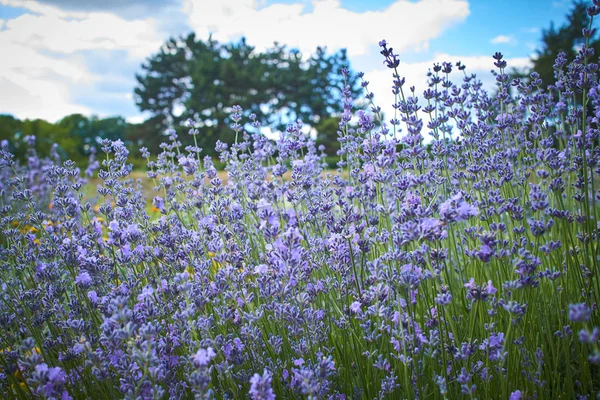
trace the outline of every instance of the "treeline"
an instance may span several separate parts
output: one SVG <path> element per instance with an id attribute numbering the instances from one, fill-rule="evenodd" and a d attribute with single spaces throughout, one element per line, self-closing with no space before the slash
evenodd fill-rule
<path id="1" fill-rule="evenodd" d="M 114 140 L 121 139 L 133 150 L 139 148 L 140 139 L 159 140 L 160 132 L 147 121 L 141 124 L 131 124 L 121 117 L 99 118 L 95 116 L 89 117 L 79 114 L 71 114 L 54 124 L 41 119 L 21 120 L 9 115 L 0 115 L 0 140 L 8 140 L 11 152 L 18 158 L 22 159 L 26 155 L 27 145 L 26 137 L 31 135 L 36 137 L 35 148 L 39 156 L 49 156 L 52 146 L 56 144 L 56 150 L 62 159 L 70 159 L 81 162 L 86 159 L 94 147 L 99 150 L 101 140 L 106 139 Z"/>
<path id="2" fill-rule="evenodd" d="M 102 118 L 95 116 L 88 117 L 81 114 L 68 115 L 56 123 L 51 123 L 41 119 L 29 119 L 21 120 L 9 115 L 0 115 L 0 140 L 8 140 L 10 150 L 18 159 L 25 160 L 28 145 L 27 136 L 35 136 L 35 151 L 42 157 L 49 156 L 53 145 L 63 160 L 70 159 L 80 163 L 84 163 L 94 147 L 97 151 L 101 148 L 100 142 L 105 139 L 116 140 L 120 138 L 130 150 L 131 160 L 137 166 L 143 166 L 145 162 L 138 151 L 142 147 L 147 147 L 155 156 L 160 150 L 159 144 L 168 139 L 165 129 L 155 118 L 151 118 L 142 123 L 129 123 L 121 116 Z M 328 160 L 332 168 L 337 160 L 336 152 L 339 147 L 337 140 L 338 119 L 334 117 L 327 117 L 318 125 L 321 132 L 316 141 L 326 147 L 326 153 L 332 156 Z M 216 156 L 214 146 L 203 149 L 203 155 Z M 189 141 L 186 132 L 181 132 L 183 141 Z"/>

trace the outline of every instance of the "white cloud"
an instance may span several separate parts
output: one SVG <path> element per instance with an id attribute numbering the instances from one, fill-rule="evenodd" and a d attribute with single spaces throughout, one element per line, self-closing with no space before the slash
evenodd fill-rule
<path id="1" fill-rule="evenodd" d="M 450 26 L 464 20 L 469 14 L 469 6 L 466 0 L 423 0 L 416 2 L 397 0 L 383 11 L 370 11 L 362 13 L 353 12 L 343 7 L 339 0 L 312 0 L 312 10 L 306 12 L 304 3 L 300 2 L 289 4 L 276 4 L 261 8 L 256 0 L 233 0 L 211 1 L 185 0 L 184 5 L 190 24 L 202 39 L 212 33 L 215 39 L 225 41 L 231 40 L 242 35 L 247 37 L 249 42 L 260 50 L 270 47 L 276 40 L 289 46 L 298 48 L 305 53 L 312 53 L 317 46 L 327 46 L 330 50 L 347 48 L 349 56 L 356 56 L 365 54 L 382 39 L 392 42 L 396 52 L 427 49 L 428 42 L 437 37 Z"/>
<path id="2" fill-rule="evenodd" d="M 31 49 L 42 50 L 47 50 L 58 53 L 70 53 L 80 50 L 102 50 L 125 49 L 135 57 L 142 57 L 156 50 L 163 40 L 156 35 L 156 29 L 152 20 L 145 20 L 127 21 L 113 14 L 93 12 L 79 17 L 78 19 L 55 15 L 40 15 L 26 14 L 6 22 L 6 28 L 1 37 L 2 43 L 9 43 L 18 44 Z"/>
<path id="3" fill-rule="evenodd" d="M 2 96 L 0 96 L 0 112 L 12 114 L 20 118 L 36 118 L 40 117 L 55 121 L 70 113 L 79 112 L 89 114 L 96 111 L 75 103 L 72 98 L 75 89 L 81 91 L 83 86 L 93 90 L 93 85 L 108 77 L 90 71 L 82 52 L 91 51 L 109 51 L 114 50 L 125 51 L 126 57 L 142 62 L 144 58 L 157 50 L 164 39 L 159 35 L 156 21 L 151 19 L 126 20 L 114 14 L 103 12 L 66 12 L 56 7 L 40 4 L 35 1 L 20 2 L 13 0 L 0 0 L 0 4 L 24 7 L 32 11 L 4 22 L 4 29 L 0 31 L 0 46 L 3 52 L 3 60 L 0 64 L 0 76 L 4 78 L 2 82 Z M 135 78 L 131 75 L 131 87 Z"/>
<path id="4" fill-rule="evenodd" d="M 20 118 L 43 118 L 51 120 L 56 120 L 69 113 L 82 112 L 87 113 L 91 111 L 84 107 L 69 103 L 70 85 L 84 85 L 91 82 L 93 77 L 88 74 L 81 62 L 76 59 L 58 59 L 46 56 L 30 48 L 4 40 L 4 35 L 11 30 L 0 32 L 0 47 L 6 55 L 0 65 L 0 74 L 3 78 L 1 82 L 0 112 L 12 114 Z"/>
<path id="5" fill-rule="evenodd" d="M 507 43 L 511 43 L 515 40 L 512 37 L 504 35 L 500 35 L 495 37 L 490 40 L 490 43 L 495 44 L 502 44 Z"/>
<path id="6" fill-rule="evenodd" d="M 570 4 L 570 1 L 566 0 L 556 0 L 552 2 L 552 7 L 555 8 L 563 8 Z"/>

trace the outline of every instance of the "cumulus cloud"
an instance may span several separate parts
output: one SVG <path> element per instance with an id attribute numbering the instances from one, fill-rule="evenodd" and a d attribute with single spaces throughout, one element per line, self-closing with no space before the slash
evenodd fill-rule
<path id="1" fill-rule="evenodd" d="M 270 47 L 276 40 L 307 53 L 313 52 L 317 46 L 326 46 L 330 49 L 347 48 L 349 56 L 358 56 L 366 53 L 382 39 L 393 41 L 397 52 L 427 49 L 429 41 L 437 37 L 447 28 L 466 19 L 469 14 L 469 6 L 466 0 L 423 0 L 416 2 L 397 0 L 384 10 L 359 13 L 351 11 L 343 7 L 339 0 L 313 0 L 311 10 L 302 2 L 287 4 L 274 4 L 261 8 L 257 0 L 238 0 L 204 1 L 184 0 L 185 11 L 189 18 L 189 23 L 202 38 L 212 33 L 215 39 L 227 41 L 243 35 L 259 49 Z"/>
<path id="2" fill-rule="evenodd" d="M 164 40 L 159 31 L 158 22 L 152 18 L 127 20 L 113 13 L 93 11 L 66 11 L 56 6 L 34 1 L 0 0 L 3 5 L 24 7 L 32 11 L 5 21 L 0 34 L 0 47 L 3 51 L 3 60 L 0 64 L 0 76 L 4 77 L 0 102 L 0 112 L 9 113 L 21 118 L 33 118 L 40 117 L 54 121 L 74 112 L 106 114 L 107 108 L 98 110 L 91 104 L 80 103 L 74 99 L 76 92 L 87 90 L 94 92 L 104 82 L 115 78 L 104 71 L 92 71 L 88 59 L 90 55 L 118 53 L 120 57 L 112 62 L 124 64 L 132 61 L 138 66 L 145 57 L 156 51 Z M 131 74 L 127 85 L 121 88 L 121 97 L 132 91 L 135 77 Z M 120 113 L 116 110 L 107 113 Z M 120 72 L 114 71 L 118 77 Z"/>
<path id="3" fill-rule="evenodd" d="M 500 44 L 511 43 L 515 40 L 511 37 L 506 35 L 498 35 L 490 40 L 490 43 L 495 44 Z"/>
<path id="4" fill-rule="evenodd" d="M 162 38 L 157 35 L 156 22 L 152 19 L 128 21 L 114 14 L 102 12 L 76 13 L 72 15 L 56 10 L 41 14 L 24 14 L 6 22 L 6 28 L 1 35 L 2 44 L 13 43 L 30 49 L 43 50 L 59 53 L 71 53 L 78 50 L 101 50 L 124 49 L 129 51 L 135 56 L 143 56 L 156 49 L 161 43 Z M 34 10 L 50 10 L 47 6 L 31 8 Z"/>
<path id="5" fill-rule="evenodd" d="M 163 9 L 177 4 L 179 0 L 36 0 L 38 4 L 54 6 L 67 11 L 92 12 L 109 12 L 117 14 L 127 19 L 137 19 L 146 17 L 150 15 L 155 15 L 158 9 Z"/>

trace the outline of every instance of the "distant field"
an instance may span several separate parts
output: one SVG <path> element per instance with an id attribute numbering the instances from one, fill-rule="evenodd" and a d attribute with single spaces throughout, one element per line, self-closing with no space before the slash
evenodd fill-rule
<path id="1" fill-rule="evenodd" d="M 130 175 L 131 179 L 138 180 L 141 185 L 143 194 L 147 200 L 147 208 L 150 212 L 152 208 L 152 199 L 158 194 L 154 189 L 154 184 L 152 180 L 148 178 L 146 171 L 134 170 Z M 94 202 L 94 199 L 98 197 L 97 187 L 102 184 L 102 179 L 95 177 L 87 180 L 88 182 L 84 189 L 85 197 L 88 201 Z M 227 171 L 222 170 L 217 172 L 218 176 L 223 182 L 225 185 L 228 181 L 228 175 Z M 322 175 L 324 176 L 328 174 L 334 175 L 338 174 L 337 170 L 329 169 L 331 170 L 325 170 Z M 287 172 L 284 176 L 284 179 L 291 179 L 291 172 Z M 345 171 L 343 175 L 347 174 Z"/>

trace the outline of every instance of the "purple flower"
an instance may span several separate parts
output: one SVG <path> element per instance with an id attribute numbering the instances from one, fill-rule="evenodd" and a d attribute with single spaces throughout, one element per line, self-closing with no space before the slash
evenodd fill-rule
<path id="1" fill-rule="evenodd" d="M 88 298 L 91 302 L 93 304 L 99 303 L 98 302 L 99 299 L 97 294 L 96 291 L 92 290 L 87 293 Z"/>
<path id="2" fill-rule="evenodd" d="M 153 200 L 153 204 L 158 210 L 163 211 L 165 207 L 165 203 L 163 198 L 158 196 L 155 196 Z"/>
<path id="3" fill-rule="evenodd" d="M 42 363 L 35 366 L 35 372 L 40 376 L 41 376 L 47 373 L 49 369 L 47 364 L 46 363 Z"/>
<path id="4" fill-rule="evenodd" d="M 462 199 L 462 194 L 458 193 L 447 200 L 440 205 L 440 215 L 442 219 L 448 222 L 459 221 L 465 220 L 471 217 L 476 216 L 479 214 L 478 208 L 469 204 Z"/>
<path id="5" fill-rule="evenodd" d="M 207 366 L 210 362 L 216 355 L 212 347 L 209 347 L 205 349 L 202 348 L 198 350 L 192 359 L 195 366 L 198 368 Z"/>
<path id="6" fill-rule="evenodd" d="M 85 272 L 81 272 L 75 279 L 75 282 L 80 285 L 84 287 L 91 285 L 92 281 L 92 279 L 88 272 L 84 271 Z"/>
<path id="7" fill-rule="evenodd" d="M 520 390 L 516 390 L 510 394 L 509 400 L 521 400 L 522 398 L 522 394 Z"/>
<path id="8" fill-rule="evenodd" d="M 587 330 L 583 329 L 579 331 L 579 339 L 582 343 L 589 344 L 594 344 L 600 340 L 600 330 L 598 327 L 594 327 L 594 328 L 591 333 Z"/>
<path id="9" fill-rule="evenodd" d="M 471 217 L 478 216 L 479 212 L 478 208 L 469 204 L 468 203 L 463 201 L 459 205 L 457 209 L 458 218 L 456 219 L 461 220 L 465 220 Z"/>
<path id="10" fill-rule="evenodd" d="M 569 304 L 569 320 L 573 322 L 589 322 L 591 315 L 591 311 L 588 306 L 584 303 L 578 303 L 574 304 Z"/>
<path id="11" fill-rule="evenodd" d="M 252 400 L 274 400 L 276 397 L 272 388 L 272 375 L 269 371 L 265 369 L 262 376 L 257 373 L 254 374 L 250 380 L 251 386 L 249 392 L 250 396 Z"/>
<path id="12" fill-rule="evenodd" d="M 361 303 L 357 301 L 354 301 L 350 306 L 350 310 L 355 313 L 359 313 L 361 309 Z"/>
<path id="13" fill-rule="evenodd" d="M 109 230 L 114 231 L 118 231 L 119 229 L 119 222 L 115 220 L 112 220 L 109 224 Z"/>
<path id="14" fill-rule="evenodd" d="M 486 244 L 483 244 L 477 252 L 476 254 L 479 259 L 484 262 L 489 262 L 493 254 L 493 249 L 492 251 L 491 247 Z"/>
<path id="15" fill-rule="evenodd" d="M 154 291 L 153 287 L 147 286 L 143 288 L 141 293 L 138 296 L 138 301 L 142 302 L 146 300 L 147 299 L 151 299 L 153 295 Z"/>
<path id="16" fill-rule="evenodd" d="M 265 264 L 258 264 L 254 269 L 254 273 L 257 275 L 264 275 L 268 273 L 268 266 Z"/>
<path id="17" fill-rule="evenodd" d="M 488 280 L 488 282 L 484 290 L 485 291 L 487 295 L 494 295 L 497 291 L 497 290 L 493 285 L 491 280 Z"/>

